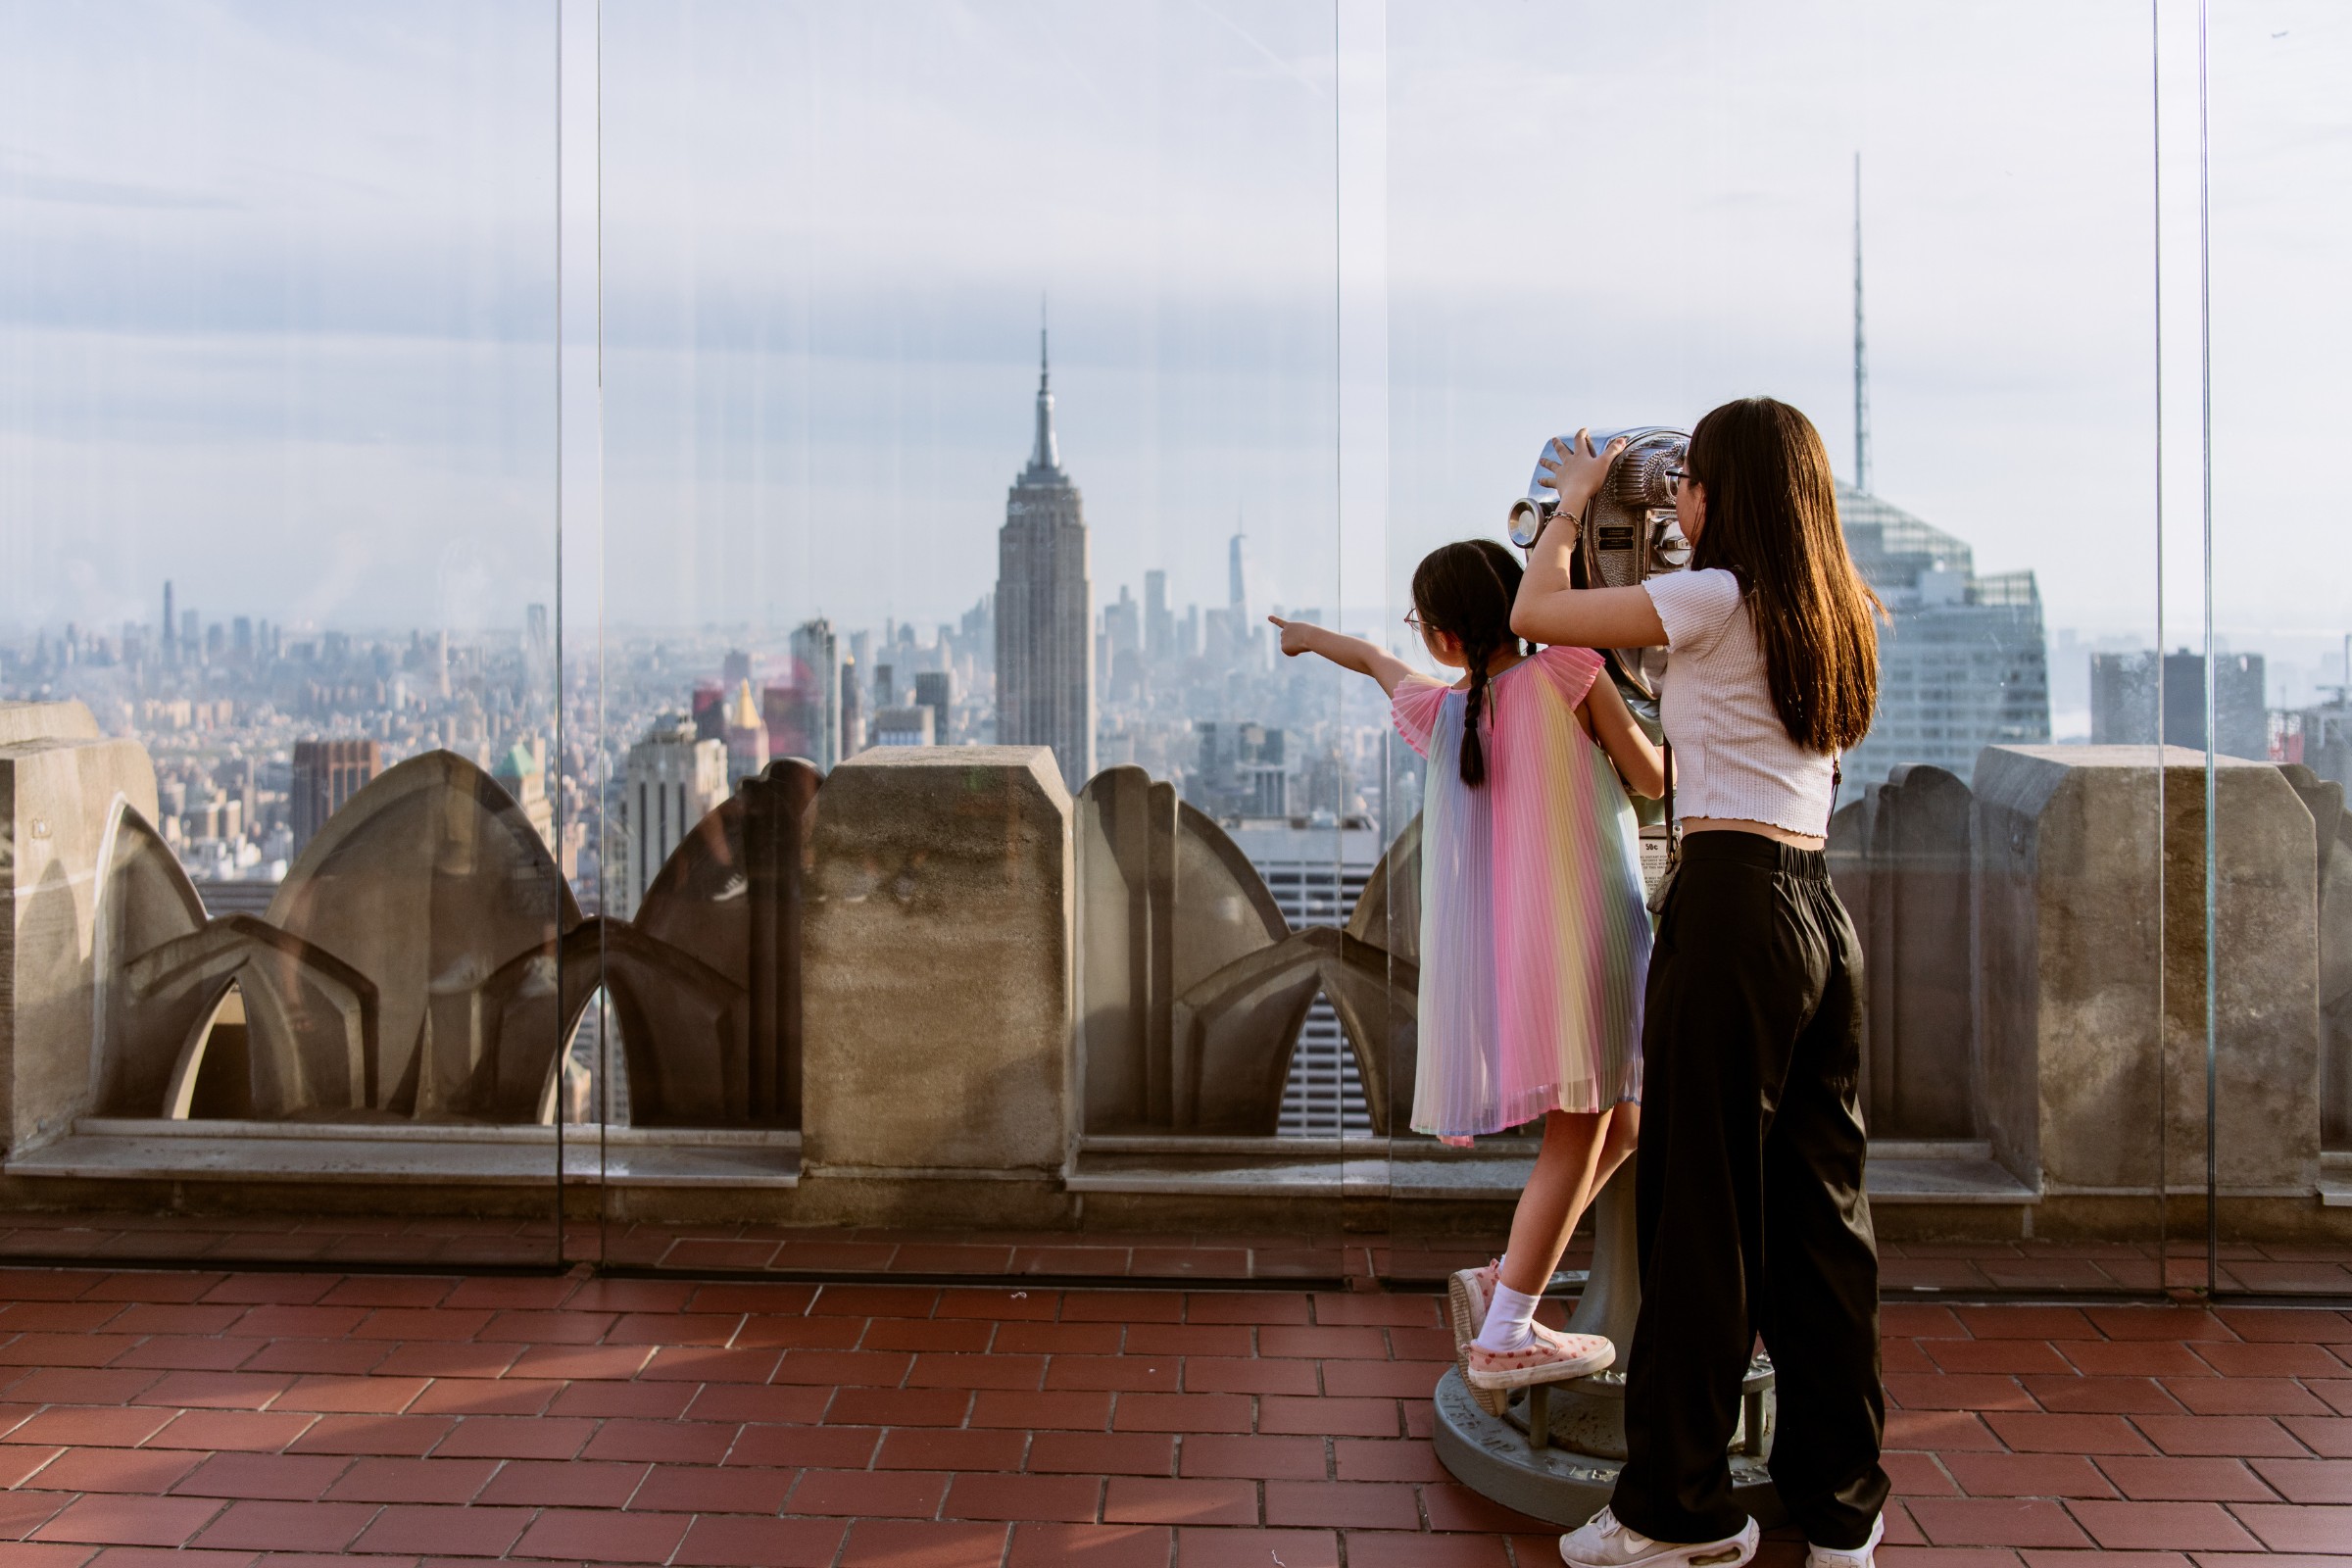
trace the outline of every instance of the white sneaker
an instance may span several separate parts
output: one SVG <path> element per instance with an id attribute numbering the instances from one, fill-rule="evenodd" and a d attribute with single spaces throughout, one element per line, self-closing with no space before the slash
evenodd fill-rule
<path id="1" fill-rule="evenodd" d="M 1558 1332 L 1539 1323 L 1531 1323 L 1529 1342 L 1516 1351 L 1493 1351 L 1474 1342 L 1458 1352 L 1466 1364 L 1465 1379 L 1474 1390 L 1505 1392 L 1542 1383 L 1569 1381 L 1606 1369 L 1615 1362 L 1615 1346 L 1603 1336 Z"/>
<path id="2" fill-rule="evenodd" d="M 1689 1568 L 1742 1568 L 1757 1551 L 1761 1532 L 1752 1517 L 1736 1536 L 1705 1544 L 1674 1544 L 1653 1541 L 1627 1527 L 1606 1506 L 1583 1526 L 1560 1540 L 1559 1554 L 1569 1568 L 1666 1568 L 1670 1565 L 1685 1565 Z"/>
<path id="3" fill-rule="evenodd" d="M 1867 1541 L 1856 1548 L 1830 1548 L 1814 1544 L 1808 1546 L 1808 1568 L 1875 1568 L 1875 1547 L 1882 1542 L 1885 1532 L 1884 1515 L 1875 1518 Z"/>

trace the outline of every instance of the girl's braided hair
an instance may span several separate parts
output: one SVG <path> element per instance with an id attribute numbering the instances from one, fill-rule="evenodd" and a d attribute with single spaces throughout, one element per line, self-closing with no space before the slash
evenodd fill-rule
<path id="1" fill-rule="evenodd" d="M 1488 706 L 1488 663 L 1497 652 L 1520 650 L 1508 622 L 1522 573 L 1521 565 L 1503 546 L 1494 540 L 1476 539 L 1447 544 L 1426 557 L 1417 567 L 1411 587 L 1414 608 L 1425 627 L 1449 634 L 1462 644 L 1470 677 L 1459 764 L 1461 781 L 1474 787 L 1484 784 L 1487 770 L 1480 717 Z"/>

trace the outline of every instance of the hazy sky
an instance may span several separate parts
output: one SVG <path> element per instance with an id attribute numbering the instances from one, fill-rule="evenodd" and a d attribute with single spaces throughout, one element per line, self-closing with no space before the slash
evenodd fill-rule
<path id="1" fill-rule="evenodd" d="M 582 371 L 601 282 L 606 382 L 565 381 L 574 486 L 564 535 L 565 588 L 635 623 L 950 617 L 992 585 L 1004 488 L 1026 455 L 1040 295 L 1050 299 L 1063 457 L 1087 496 L 1099 600 L 1165 564 L 1179 599 L 1222 600 L 1226 535 L 1247 528 L 1261 602 L 1372 605 L 1440 540 L 1495 529 L 1545 433 L 1581 422 L 1688 421 L 1724 397 L 1768 390 L 1805 406 L 1849 467 L 1852 155 L 1862 152 L 1877 491 L 1973 543 L 1981 568 L 2038 570 L 2052 624 L 2153 633 L 2157 570 L 2150 18 L 2145 2 L 1569 4 L 1525 0 L 1090 0 L 868 5 L 603 3 L 601 172 L 588 50 L 569 53 L 564 278 Z M 205 612 L 351 624 L 513 624 L 556 585 L 556 1 L 0 4 L 0 621 L 153 619 L 163 577 Z M 2214 324 L 2219 619 L 2247 630 L 2339 631 L 2352 617 L 2352 529 L 2278 517 L 2344 414 L 2352 10 L 2247 0 L 2215 9 Z M 2174 636 L 2197 600 L 2195 283 L 2192 11 L 2166 4 L 2167 562 Z"/>

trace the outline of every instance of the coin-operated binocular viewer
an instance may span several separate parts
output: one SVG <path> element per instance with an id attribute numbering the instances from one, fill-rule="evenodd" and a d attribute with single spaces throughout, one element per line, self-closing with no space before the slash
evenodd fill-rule
<path id="1" fill-rule="evenodd" d="M 1628 587 L 1688 565 L 1691 547 L 1680 530 L 1673 482 L 1688 459 L 1689 435 L 1671 427 L 1642 426 L 1590 433 L 1595 452 L 1622 436 L 1629 443 L 1616 457 L 1580 522 L 1574 557 L 1580 587 Z M 1507 522 L 1510 541 L 1524 549 L 1532 546 L 1557 514 L 1557 497 L 1544 482 L 1549 476 L 1542 464 L 1574 447 L 1572 434 L 1546 443 L 1525 496 L 1511 503 Z M 1666 668 L 1665 649 L 1604 650 L 1624 684 L 1655 703 Z"/>
<path id="2" fill-rule="evenodd" d="M 1517 1391 L 1500 1416 L 1483 1409 L 1457 1371 L 1447 1370 L 1437 1388 L 1434 1443 L 1441 1460 L 1465 1485 L 1521 1512 L 1573 1528 L 1608 1502 L 1625 1456 L 1625 1370 L 1642 1302 L 1632 1161 L 1626 1163 L 1592 1203 L 1593 1260 L 1567 1325 L 1570 1332 L 1606 1336 L 1619 1349 L 1615 1366 L 1580 1379 Z M 1591 433 L 1594 451 L 1620 436 L 1628 438 L 1579 523 L 1572 572 L 1578 587 L 1628 587 L 1688 565 L 1692 549 L 1680 530 L 1672 482 L 1687 461 L 1689 435 L 1668 426 L 1641 426 Z M 1785 1517 L 1765 1468 L 1774 1421 L 1773 1370 L 1767 1357 L 1753 1358 L 1742 1383 L 1741 1420 L 1730 1454 L 1735 1494 L 1750 1514 L 1769 1527 Z M 1657 707 L 1668 673 L 1668 649 L 1603 649 L 1612 676 L 1638 718 L 1658 739 Z M 1511 503 L 1507 526 L 1511 542 L 1527 549 L 1556 520 L 1557 501 L 1542 464 L 1573 446 L 1573 436 L 1547 441 L 1525 496 Z M 1653 886 L 1667 864 L 1672 843 L 1671 753 L 1667 800 L 1642 830 L 1642 866 Z M 1570 1274 L 1554 1280 L 1555 1289 L 1577 1284 Z"/>

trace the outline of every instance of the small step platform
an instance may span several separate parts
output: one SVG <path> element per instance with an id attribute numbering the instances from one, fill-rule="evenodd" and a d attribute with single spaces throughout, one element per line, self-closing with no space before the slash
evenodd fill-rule
<path id="1" fill-rule="evenodd" d="M 1575 1382 L 1518 1391 L 1504 1415 L 1494 1416 L 1481 1407 L 1456 1368 L 1446 1371 L 1435 1392 L 1434 1447 L 1444 1467 L 1466 1486 L 1502 1505 L 1572 1531 L 1609 1502 L 1623 1459 L 1595 1456 L 1560 1446 L 1563 1423 L 1574 1420 L 1574 1399 L 1560 1396 L 1578 1388 Z M 1787 1520 L 1766 1467 L 1770 1434 L 1763 1388 L 1750 1389 L 1742 1401 L 1742 1429 L 1736 1437 L 1730 1457 L 1735 1499 L 1766 1529 Z M 1767 1428 L 1763 1440 L 1750 1446 L 1745 1429 L 1751 1421 Z"/>

